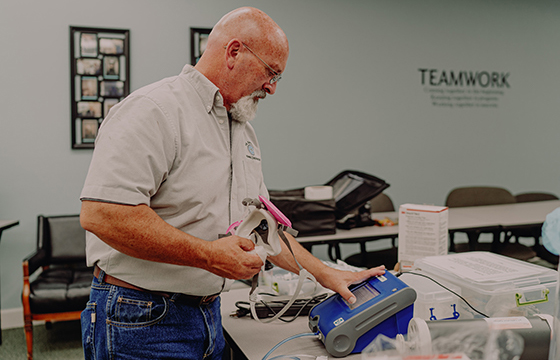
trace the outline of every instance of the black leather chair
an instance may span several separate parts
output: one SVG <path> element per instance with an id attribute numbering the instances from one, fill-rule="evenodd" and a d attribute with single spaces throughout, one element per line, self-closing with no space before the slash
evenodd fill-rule
<path id="1" fill-rule="evenodd" d="M 491 229 L 481 229 L 465 231 L 469 240 L 468 248 L 454 245 L 454 232 L 450 230 L 450 251 L 458 252 L 475 250 L 490 251 L 521 260 L 528 260 L 536 256 L 536 252 L 532 249 L 521 244 L 517 243 L 510 244 L 507 229 L 500 228 L 498 229 L 495 228 Z M 511 204 L 518 202 L 515 196 L 505 189 L 500 187 L 476 187 L 465 187 L 452 190 L 448 195 L 446 201 L 446 205 L 450 207 L 478 206 L 489 205 Z M 481 233 L 490 233 L 494 236 L 492 243 L 479 243 L 478 240 Z M 503 243 L 502 240 L 502 233 L 505 233 Z"/>
<path id="2" fill-rule="evenodd" d="M 38 215 L 37 246 L 36 251 L 23 260 L 23 287 L 22 298 L 28 359 L 32 359 L 33 347 L 33 320 L 43 320 L 48 326 L 53 321 L 79 320 L 81 312 L 85 307 L 89 297 L 91 283 L 93 276 L 93 269 L 86 267 L 85 256 L 85 230 L 80 226 L 79 215 L 59 216 L 49 217 Z"/>
<path id="3" fill-rule="evenodd" d="M 508 190 L 498 187 L 472 186 L 474 187 L 462 187 L 453 189 L 447 196 L 445 204 L 449 207 L 460 207 L 493 205 L 508 204 L 515 203 L 516 199 Z M 501 240 L 501 231 L 495 229 L 487 231 L 482 229 L 478 230 L 473 230 L 465 231 L 468 238 L 468 249 L 462 249 L 456 246 L 454 242 L 454 235 L 456 231 L 450 231 L 450 251 L 459 252 L 466 250 L 490 250 L 497 251 Z M 493 242 L 490 248 L 486 248 L 477 242 L 481 233 L 493 233 Z"/>
<path id="4" fill-rule="evenodd" d="M 552 200 L 559 200 L 558 196 L 555 195 L 550 193 L 538 192 L 532 192 L 530 193 L 522 193 L 515 195 L 516 202 L 520 203 L 529 202 L 545 201 Z"/>

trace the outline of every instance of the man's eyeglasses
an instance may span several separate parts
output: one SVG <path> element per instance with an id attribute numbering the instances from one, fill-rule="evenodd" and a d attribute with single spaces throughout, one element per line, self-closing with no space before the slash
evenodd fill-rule
<path id="1" fill-rule="evenodd" d="M 269 70 L 274 76 L 270 79 L 269 83 L 272 84 L 276 83 L 277 82 L 282 78 L 281 74 L 277 72 L 271 67 L 263 60 L 250 48 L 244 43 L 242 43 L 245 47 L 248 50 L 260 60 Z"/>

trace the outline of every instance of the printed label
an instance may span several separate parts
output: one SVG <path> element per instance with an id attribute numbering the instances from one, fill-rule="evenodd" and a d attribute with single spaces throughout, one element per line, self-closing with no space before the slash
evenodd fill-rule
<path id="1" fill-rule="evenodd" d="M 500 330 L 511 329 L 518 329 L 533 328 L 530 322 L 527 318 L 523 317 L 498 317 L 496 318 L 487 318 L 483 319 L 488 323 L 490 329 Z"/>

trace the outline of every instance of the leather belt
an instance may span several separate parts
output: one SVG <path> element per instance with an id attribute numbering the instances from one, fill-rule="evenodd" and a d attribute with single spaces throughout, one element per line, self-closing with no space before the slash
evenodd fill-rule
<path id="1" fill-rule="evenodd" d="M 177 303 L 194 306 L 206 305 L 212 303 L 220 294 L 209 295 L 205 296 L 197 296 L 180 293 L 172 293 L 156 291 L 153 291 L 138 287 L 134 285 L 114 277 L 106 273 L 104 275 L 103 279 L 99 279 L 101 270 L 96 264 L 93 275 L 101 282 L 104 282 L 108 284 L 143 292 L 149 293 L 158 296 L 163 296 Z"/>

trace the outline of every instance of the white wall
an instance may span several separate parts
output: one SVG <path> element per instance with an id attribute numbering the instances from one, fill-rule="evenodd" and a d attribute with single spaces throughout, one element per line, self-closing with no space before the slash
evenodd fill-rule
<path id="1" fill-rule="evenodd" d="M 20 225 L 4 232 L 0 248 L 1 293 L 2 309 L 21 307 L 21 260 L 35 248 L 36 216 L 79 213 L 80 204 L 78 199 L 91 156 L 91 150 L 70 150 L 69 25 L 131 29 L 131 89 L 177 73 L 189 59 L 189 27 L 211 27 L 225 12 L 242 5 L 253 5 L 269 13 L 288 34 L 291 50 L 288 66 L 276 94 L 262 102 L 255 124 L 263 151 L 265 178 L 270 188 L 284 189 L 324 183 L 344 169 L 357 169 L 379 176 L 392 185 L 386 192 L 398 204 L 406 202 L 444 204 L 446 194 L 454 187 L 466 185 L 494 185 L 506 187 L 512 192 L 547 191 L 560 194 L 560 164 L 557 139 L 560 132 L 558 87 L 560 56 L 560 4 L 550 0 L 451 1 L 447 0 L 283 0 L 240 1 L 170 0 L 100 0 L 95 2 L 72 0 L 7 0 L 0 2 L 0 219 L 20 219 Z M 492 101 L 473 99 L 460 102 L 474 105 L 489 102 L 497 108 L 450 108 L 431 105 L 430 89 L 456 89 L 473 90 L 483 88 L 438 86 L 422 85 L 420 68 L 449 72 L 480 71 L 507 73 L 508 88 L 486 88 L 504 91 Z"/>

